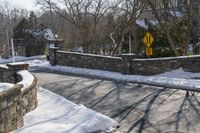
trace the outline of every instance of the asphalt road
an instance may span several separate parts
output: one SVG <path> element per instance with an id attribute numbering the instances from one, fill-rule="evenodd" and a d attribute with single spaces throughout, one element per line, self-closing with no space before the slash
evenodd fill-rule
<path id="1" fill-rule="evenodd" d="M 163 88 L 153 87 L 135 84 L 116 81 L 112 81 L 101 79 L 96 79 L 91 77 L 87 77 L 68 74 L 56 73 L 45 72 L 39 71 L 32 71 L 38 79 L 38 85 L 39 85 L 72 101 L 78 104 L 82 104 L 89 108 L 91 108 L 108 116 L 116 120 L 120 123 L 120 132 L 128 132 L 133 133 L 137 132 L 142 133 L 163 133 L 167 132 L 170 133 L 174 132 L 187 133 L 200 133 L 200 95 L 196 93 L 187 98 L 185 91 L 181 91 Z"/>

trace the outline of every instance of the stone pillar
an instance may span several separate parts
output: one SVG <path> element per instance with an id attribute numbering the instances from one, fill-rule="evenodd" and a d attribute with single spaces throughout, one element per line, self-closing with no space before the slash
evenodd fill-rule
<path id="1" fill-rule="evenodd" d="M 16 83 L 21 80 L 19 76 L 17 75 L 17 71 L 24 70 L 28 70 L 29 66 L 30 65 L 23 62 L 14 62 L 16 63 L 11 63 L 7 64 L 9 71 L 13 73 L 14 75 L 10 77 L 14 77 L 14 81 L 11 83 Z"/>
<path id="2" fill-rule="evenodd" d="M 23 70 L 28 70 L 29 66 L 29 64 L 22 62 L 16 62 L 14 63 L 8 63 L 7 66 L 11 69 L 12 69 L 16 71 Z"/>
<path id="3" fill-rule="evenodd" d="M 131 65 L 132 59 L 133 59 L 137 58 L 136 54 L 121 54 L 120 57 L 122 58 L 121 71 L 122 74 L 131 74 Z"/>
<path id="4" fill-rule="evenodd" d="M 56 56 L 57 50 L 61 49 L 57 47 L 50 47 L 49 50 L 49 60 L 51 65 L 54 66 L 56 65 Z"/>
<path id="5" fill-rule="evenodd" d="M 9 49 L 5 44 L 3 47 L 3 51 L 2 58 L 7 59 L 9 58 Z"/>

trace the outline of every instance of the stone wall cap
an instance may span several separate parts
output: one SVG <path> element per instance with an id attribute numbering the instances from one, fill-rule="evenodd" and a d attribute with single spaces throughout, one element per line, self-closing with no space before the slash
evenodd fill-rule
<path id="1" fill-rule="evenodd" d="M 16 66 L 25 65 L 29 65 L 27 63 L 23 62 L 16 62 L 12 63 L 8 63 L 7 66 Z"/>
<path id="2" fill-rule="evenodd" d="M 51 46 L 47 46 L 48 48 L 53 49 L 57 49 L 57 50 L 61 48 L 57 47 Z"/>
<path id="3" fill-rule="evenodd" d="M 35 78 L 29 71 L 25 70 L 20 70 L 22 71 L 18 71 L 17 73 L 20 77 L 21 76 L 22 79 L 23 80 L 16 84 L 22 84 L 23 86 L 22 91 L 23 91 L 31 86 L 34 82 Z"/>
<path id="4" fill-rule="evenodd" d="M 76 52 L 66 51 L 58 50 L 58 53 L 62 53 L 71 54 L 78 55 L 87 56 L 96 57 L 105 58 L 116 59 L 120 59 L 122 58 L 113 56 L 99 55 L 94 54 L 84 53 Z"/>
<path id="5" fill-rule="evenodd" d="M 169 57 L 155 58 L 148 58 L 136 59 L 132 59 L 135 61 L 156 61 L 169 60 L 182 59 L 195 58 L 199 58 L 200 56 L 200 55 L 194 55 L 190 56 L 181 56 L 173 57 Z"/>
<path id="6" fill-rule="evenodd" d="M 125 53 L 123 54 L 118 55 L 120 56 L 136 56 L 136 54 L 132 53 Z"/>
<path id="7" fill-rule="evenodd" d="M 8 69 L 8 66 L 4 65 L 0 65 L 0 68 Z"/>

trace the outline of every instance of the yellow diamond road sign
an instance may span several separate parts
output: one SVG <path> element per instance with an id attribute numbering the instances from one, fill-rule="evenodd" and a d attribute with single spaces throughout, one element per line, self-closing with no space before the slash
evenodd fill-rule
<path id="1" fill-rule="evenodd" d="M 154 39 L 150 33 L 148 32 L 147 32 L 143 39 L 143 42 L 147 45 L 145 46 L 150 47 L 152 44 L 154 40 Z"/>

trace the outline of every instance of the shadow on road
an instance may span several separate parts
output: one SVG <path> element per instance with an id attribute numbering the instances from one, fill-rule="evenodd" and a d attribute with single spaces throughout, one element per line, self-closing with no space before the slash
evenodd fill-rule
<path id="1" fill-rule="evenodd" d="M 189 132 L 198 133 L 200 130 L 200 95 L 197 93 L 195 94 L 191 92 L 189 97 L 186 97 L 186 92 L 184 91 L 174 90 L 166 88 L 162 88 L 146 86 L 131 83 L 127 83 L 93 78 L 89 77 L 85 77 L 74 75 L 57 74 L 53 73 L 52 74 L 46 73 L 50 80 L 52 75 L 52 81 L 44 81 L 40 83 L 41 86 L 50 90 L 64 97 L 69 100 L 74 102 L 78 104 L 82 104 L 86 106 L 104 114 L 120 122 L 121 128 L 122 132 L 133 133 L 154 133 L 173 132 L 180 133 L 178 132 L 191 133 Z M 44 79 L 43 75 L 46 75 L 36 71 L 36 75 L 40 80 Z"/>

